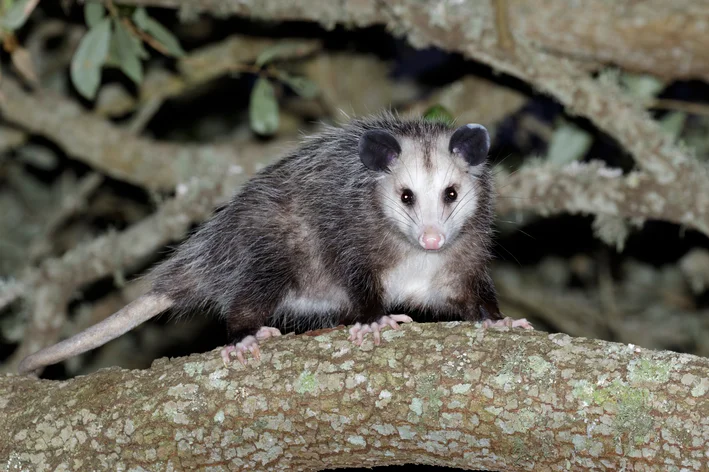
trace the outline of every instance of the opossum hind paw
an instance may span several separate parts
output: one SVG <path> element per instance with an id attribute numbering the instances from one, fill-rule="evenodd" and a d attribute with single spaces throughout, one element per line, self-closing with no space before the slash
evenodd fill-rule
<path id="1" fill-rule="evenodd" d="M 484 329 L 491 328 L 495 328 L 504 327 L 515 328 L 534 329 L 531 323 L 529 323 L 526 319 L 522 319 L 516 320 L 507 316 L 506 318 L 497 321 L 487 320 L 483 321 L 482 326 Z"/>
<path id="2" fill-rule="evenodd" d="M 225 366 L 228 366 L 232 352 L 234 353 L 241 364 L 245 366 L 247 361 L 244 356 L 248 351 L 256 360 L 260 360 L 260 354 L 259 341 L 272 337 L 280 336 L 282 334 L 278 329 L 264 326 L 260 328 L 256 334 L 247 336 L 237 343 L 228 345 L 223 348 L 220 353 Z"/>

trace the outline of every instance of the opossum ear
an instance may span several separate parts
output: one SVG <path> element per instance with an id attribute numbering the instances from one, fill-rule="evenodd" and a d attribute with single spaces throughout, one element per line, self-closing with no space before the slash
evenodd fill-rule
<path id="1" fill-rule="evenodd" d="M 457 129 L 452 135 L 449 146 L 449 152 L 457 154 L 464 158 L 471 166 L 476 166 L 482 163 L 486 159 L 490 146 L 490 140 L 488 132 L 484 126 L 477 124 L 467 124 Z"/>
<path id="2" fill-rule="evenodd" d="M 386 170 L 389 166 L 401 153 L 401 148 L 399 143 L 393 135 L 383 130 L 369 130 L 364 133 L 360 139 L 358 149 L 359 155 L 362 162 L 366 167 L 372 170 L 381 171 Z"/>

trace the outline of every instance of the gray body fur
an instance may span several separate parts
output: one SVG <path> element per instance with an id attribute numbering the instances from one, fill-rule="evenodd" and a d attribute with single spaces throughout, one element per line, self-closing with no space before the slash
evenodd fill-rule
<path id="1" fill-rule="evenodd" d="M 441 251 L 431 255 L 412 244 L 392 222 L 392 211 L 400 212 L 377 187 L 393 175 L 365 168 L 358 154 L 358 144 L 365 130 L 382 129 L 421 152 L 422 169 L 430 168 L 430 160 L 455 158 L 441 156 L 441 143 L 448 143 L 454 130 L 442 124 L 420 120 L 403 120 L 387 114 L 328 129 L 304 141 L 303 145 L 253 177 L 234 198 L 176 250 L 173 255 L 153 270 L 153 290 L 105 321 L 65 341 L 26 358 L 18 370 L 26 373 L 99 346 L 170 307 L 178 315 L 194 312 L 213 312 L 225 319 L 231 339 L 236 343 L 272 322 L 307 329 L 344 324 L 372 322 L 391 312 L 422 311 L 435 319 L 500 320 L 494 287 L 488 273 L 494 193 L 489 167 L 485 161 L 466 174 L 474 185 L 475 209 L 457 226 L 455 238 Z M 420 293 L 407 292 L 398 280 L 423 286 Z M 463 167 L 458 161 L 451 161 L 447 173 Z"/>

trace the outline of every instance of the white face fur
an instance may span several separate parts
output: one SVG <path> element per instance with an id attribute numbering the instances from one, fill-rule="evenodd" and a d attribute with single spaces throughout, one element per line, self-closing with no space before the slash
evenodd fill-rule
<path id="1" fill-rule="evenodd" d="M 479 192 L 477 185 L 477 180 L 482 170 L 482 164 L 473 167 L 457 153 L 449 151 L 450 135 L 441 134 L 435 142 L 430 144 L 427 153 L 420 141 L 408 138 L 397 138 L 402 150 L 399 155 L 379 180 L 378 190 L 385 213 L 412 244 L 424 250 L 433 252 L 445 249 L 455 238 L 464 224 L 477 211 Z M 425 153 L 430 157 L 424 160 Z"/>

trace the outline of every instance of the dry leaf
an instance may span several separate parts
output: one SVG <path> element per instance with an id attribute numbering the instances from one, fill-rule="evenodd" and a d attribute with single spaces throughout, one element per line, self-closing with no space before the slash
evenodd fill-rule
<path id="1" fill-rule="evenodd" d="M 28 81 L 34 85 L 38 85 L 39 81 L 35 72 L 32 57 L 26 49 L 18 45 L 11 54 L 12 63 L 22 76 Z"/>

